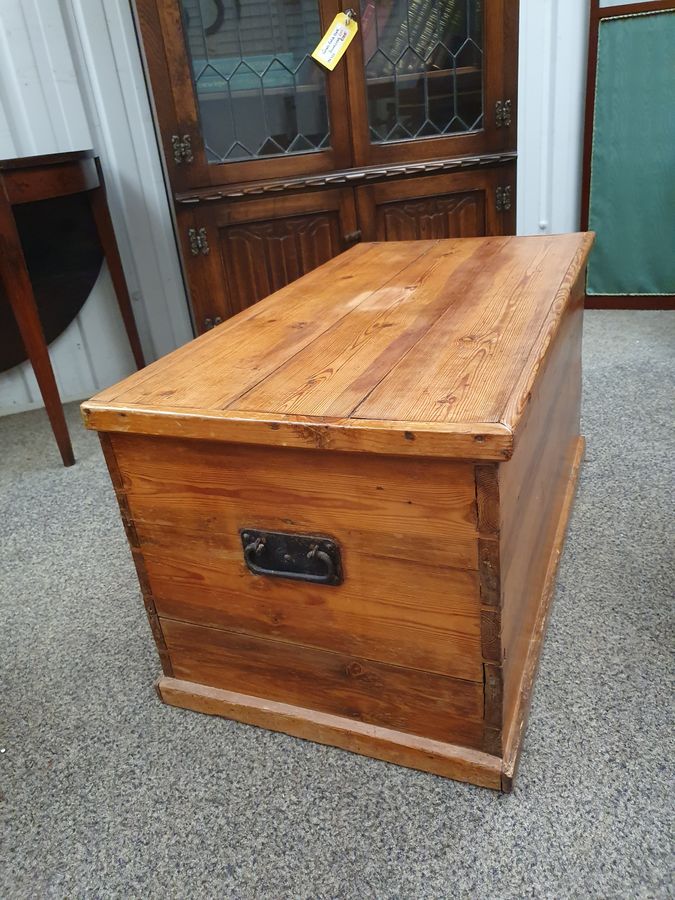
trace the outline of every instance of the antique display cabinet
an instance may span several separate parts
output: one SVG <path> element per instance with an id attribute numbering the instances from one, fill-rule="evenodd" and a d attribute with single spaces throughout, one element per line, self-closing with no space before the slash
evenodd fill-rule
<path id="1" fill-rule="evenodd" d="M 443 238 L 511 234 L 515 225 L 515 175 L 518 0 L 365 0 L 351 4 L 360 30 L 335 71 L 327 72 L 310 58 L 312 51 L 342 5 L 332 0 L 135 0 L 138 26 L 154 102 L 156 122 L 174 200 L 175 218 L 196 330 L 202 333 L 360 241 Z"/>

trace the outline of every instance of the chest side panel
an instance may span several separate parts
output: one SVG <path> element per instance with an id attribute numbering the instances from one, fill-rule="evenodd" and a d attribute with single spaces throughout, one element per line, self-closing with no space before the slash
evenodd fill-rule
<path id="1" fill-rule="evenodd" d="M 472 465 L 454 462 L 373 457 L 117 435 L 113 437 L 125 491 L 156 608 L 162 617 L 345 653 L 482 683 L 474 482 Z M 240 533 L 243 528 L 329 536 L 339 543 L 345 580 L 335 587 L 253 574 L 245 564 Z"/>
<path id="2" fill-rule="evenodd" d="M 522 701 L 526 669 L 536 658 L 543 634 L 556 566 L 561 551 L 565 524 L 582 443 L 579 433 L 581 390 L 581 337 L 583 306 L 583 273 L 574 288 L 570 302 L 532 389 L 517 437 L 513 458 L 499 466 L 501 600 L 501 629 L 504 660 L 504 726 L 507 733 Z"/>

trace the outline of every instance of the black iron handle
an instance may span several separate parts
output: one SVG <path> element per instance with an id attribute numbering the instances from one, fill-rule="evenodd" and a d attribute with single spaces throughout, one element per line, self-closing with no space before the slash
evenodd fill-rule
<path id="1" fill-rule="evenodd" d="M 325 568 L 325 572 L 315 574 L 304 571 L 300 568 L 288 569 L 269 568 L 260 564 L 257 560 L 264 552 L 266 541 L 259 537 L 244 547 L 244 556 L 249 569 L 256 574 L 305 581 L 318 584 L 335 583 L 336 577 L 336 571 L 334 563 L 328 553 L 319 549 L 317 545 L 312 546 L 305 556 L 306 560 L 319 559 Z M 287 556 L 285 562 L 291 562 L 291 557 Z"/>

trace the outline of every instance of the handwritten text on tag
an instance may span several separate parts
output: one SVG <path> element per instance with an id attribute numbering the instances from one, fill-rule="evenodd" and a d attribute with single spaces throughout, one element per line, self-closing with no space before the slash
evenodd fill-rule
<path id="1" fill-rule="evenodd" d="M 343 13 L 338 13 L 323 37 L 312 54 L 312 58 L 332 72 L 358 31 L 358 26 L 354 18 Z"/>

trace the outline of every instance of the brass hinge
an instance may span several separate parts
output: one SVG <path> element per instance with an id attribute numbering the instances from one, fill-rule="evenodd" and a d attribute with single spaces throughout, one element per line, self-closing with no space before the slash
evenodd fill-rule
<path id="1" fill-rule="evenodd" d="M 211 251 L 208 243 L 205 226 L 198 229 L 194 228 L 188 228 L 187 234 L 191 253 L 194 257 L 200 254 L 206 255 Z"/>
<path id="2" fill-rule="evenodd" d="M 503 211 L 510 210 L 512 205 L 512 190 L 510 185 L 498 186 L 495 190 L 495 204 L 497 211 Z"/>
<path id="3" fill-rule="evenodd" d="M 171 135 L 171 142 L 173 153 L 173 159 L 176 164 L 189 163 L 193 162 L 193 154 L 191 148 L 191 139 L 190 135 L 186 134 L 181 137 L 177 134 Z"/>
<path id="4" fill-rule="evenodd" d="M 495 103 L 495 122 L 497 128 L 510 126 L 512 121 L 511 114 L 511 100 L 503 100 L 505 101 L 500 100 Z"/>
<path id="5" fill-rule="evenodd" d="M 216 326 L 222 323 L 222 317 L 218 316 L 213 318 L 209 317 L 205 317 L 203 324 L 203 331 L 207 331 L 212 329 Z"/>

